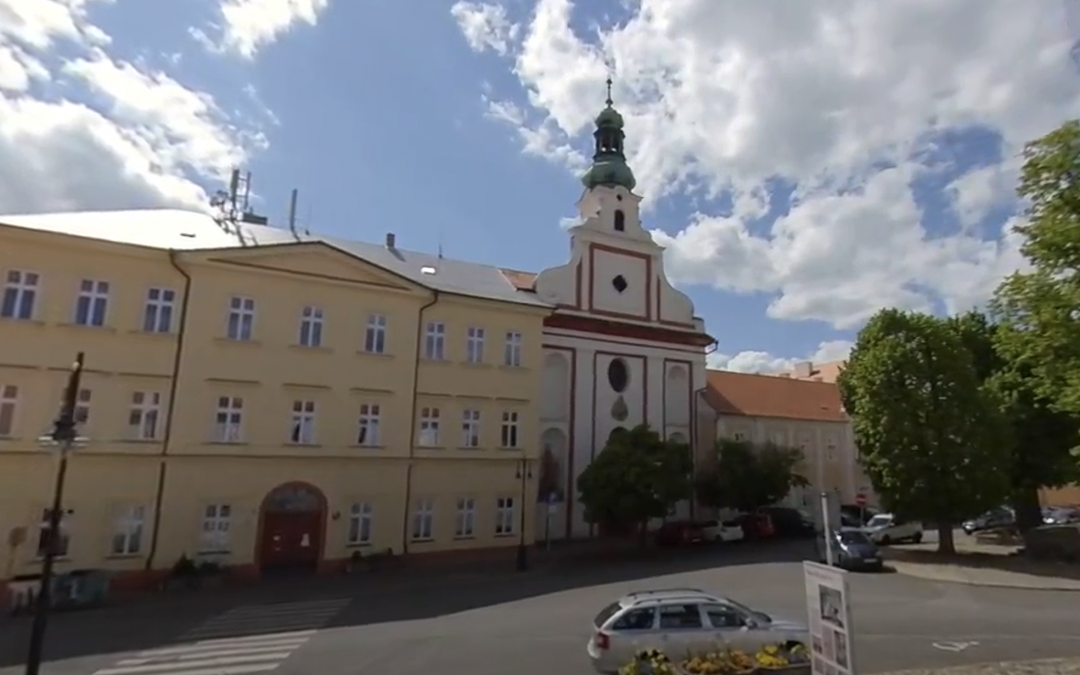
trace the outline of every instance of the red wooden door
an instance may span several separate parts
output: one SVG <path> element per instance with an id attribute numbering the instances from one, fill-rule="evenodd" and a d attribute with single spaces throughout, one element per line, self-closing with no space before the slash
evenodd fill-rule
<path id="1" fill-rule="evenodd" d="M 319 537 L 320 514 L 303 512 L 280 512 L 265 514 L 263 527 L 261 559 L 262 567 L 298 567 L 313 566 L 318 563 L 321 544 Z"/>

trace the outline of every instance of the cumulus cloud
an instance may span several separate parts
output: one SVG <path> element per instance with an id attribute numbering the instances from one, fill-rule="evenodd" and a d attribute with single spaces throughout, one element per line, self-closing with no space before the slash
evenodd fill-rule
<path id="1" fill-rule="evenodd" d="M 772 374 L 792 371 L 797 363 L 807 361 L 817 364 L 846 360 L 853 346 L 852 341 L 840 340 L 821 342 L 813 353 L 802 358 L 786 358 L 759 351 L 745 351 L 732 355 L 718 352 L 708 355 L 708 367 L 713 368 L 747 373 Z"/>
<path id="2" fill-rule="evenodd" d="M 902 3 L 820 0 L 792 3 L 747 3 L 740 0 L 640 0 L 625 21 L 577 31 L 587 4 L 563 0 L 538 0 L 522 28 L 520 44 L 505 41 L 507 66 L 521 89 L 487 93 L 492 116 L 516 128 L 527 153 L 577 169 L 581 160 L 571 149 L 583 147 L 607 69 L 614 67 L 616 104 L 627 120 L 628 152 L 648 205 L 671 195 L 730 195 L 731 211 L 707 210 L 653 234 L 667 249 L 667 270 L 674 281 L 732 291 L 770 293 L 769 316 L 779 319 L 825 321 L 839 329 L 855 328 L 878 308 L 963 309 L 985 301 L 1001 277 L 1022 263 L 1012 225 L 987 216 L 1015 207 L 1016 155 L 1023 143 L 1080 114 L 1080 91 L 1062 4 L 1016 3 L 1011 0 L 918 0 Z M 935 149 L 974 129 L 993 139 L 995 147 L 977 162 L 935 162 Z M 475 49 L 489 49 L 502 33 L 492 24 L 486 37 L 478 34 L 496 10 L 459 4 L 455 16 Z M 760 221 L 777 202 L 777 185 L 795 186 L 790 205 L 777 217 Z M 925 207 L 928 190 L 933 200 L 951 210 L 959 226 L 951 226 Z M 497 114 L 515 105 L 515 115 Z"/>
<path id="3" fill-rule="evenodd" d="M 212 24 L 210 32 L 197 28 L 191 30 L 192 35 L 212 51 L 232 53 L 249 60 L 254 58 L 260 49 L 274 42 L 297 25 L 317 25 L 320 15 L 329 8 L 329 0 L 220 0 L 219 21 Z"/>

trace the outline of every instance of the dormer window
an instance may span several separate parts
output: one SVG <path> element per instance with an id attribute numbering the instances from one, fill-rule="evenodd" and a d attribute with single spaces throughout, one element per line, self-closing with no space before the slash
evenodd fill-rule
<path id="1" fill-rule="evenodd" d="M 620 232 L 625 232 L 625 213 L 621 209 L 614 212 L 614 230 Z"/>

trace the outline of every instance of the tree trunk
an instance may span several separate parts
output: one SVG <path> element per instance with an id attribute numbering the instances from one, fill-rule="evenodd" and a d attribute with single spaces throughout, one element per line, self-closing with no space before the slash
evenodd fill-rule
<path id="1" fill-rule="evenodd" d="M 943 554 L 953 554 L 956 552 L 955 548 L 954 533 L 952 523 L 939 521 L 937 525 L 938 539 L 938 553 Z"/>
<path id="2" fill-rule="evenodd" d="M 1025 533 L 1031 529 L 1042 525 L 1042 512 L 1039 500 L 1038 488 L 1033 486 L 1025 486 L 1018 489 L 1016 495 L 1013 500 L 1013 504 L 1016 515 L 1016 525 L 1021 533 Z"/>

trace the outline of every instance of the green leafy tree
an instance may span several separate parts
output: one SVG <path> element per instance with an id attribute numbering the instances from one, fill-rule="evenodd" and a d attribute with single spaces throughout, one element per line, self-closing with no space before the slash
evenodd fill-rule
<path id="1" fill-rule="evenodd" d="M 619 526 L 637 526 L 643 542 L 649 519 L 665 517 L 673 505 L 690 497 L 692 462 L 689 445 L 664 440 L 644 424 L 629 430 L 616 428 L 603 449 L 577 479 L 579 498 L 585 509 L 584 518 L 591 523 Z"/>
<path id="2" fill-rule="evenodd" d="M 1027 203 L 1026 222 L 1017 229 L 1026 238 L 1021 249 L 1032 269 L 1012 274 L 997 290 L 993 306 L 996 314 L 1008 330 L 1002 333 L 999 346 L 1005 356 L 1028 374 L 1037 394 L 1058 408 L 1080 415 L 1080 254 L 1080 121 L 1073 120 L 1026 146 L 1018 194 Z"/>
<path id="3" fill-rule="evenodd" d="M 1042 521 L 1038 492 L 1040 487 L 1060 487 L 1080 479 L 1080 464 L 1073 450 L 1080 440 L 1080 420 L 1068 413 L 1058 410 L 1040 393 L 1038 383 L 1028 366 L 1008 360 L 1005 345 L 1013 338 L 1010 327 L 992 323 L 984 313 L 973 311 L 948 319 L 949 325 L 964 344 L 972 358 L 976 375 L 997 405 L 1007 425 L 1008 435 L 1002 436 L 1001 442 L 1008 445 L 1012 457 L 1008 467 L 1011 501 L 1017 513 L 1018 525 L 1024 530 L 1040 525 Z"/>
<path id="4" fill-rule="evenodd" d="M 971 515 L 999 505 L 1007 498 L 1010 446 L 1000 441 L 1003 425 L 997 406 L 979 382 L 969 351 L 947 321 L 930 315 L 887 309 L 876 314 L 861 332 L 838 382 L 845 408 L 852 417 L 855 437 L 866 473 L 885 506 L 908 519 L 931 521 L 938 527 L 940 552 L 954 552 L 953 524 Z"/>
<path id="5" fill-rule="evenodd" d="M 707 506 L 733 509 L 746 512 L 781 501 L 787 496 L 792 488 L 808 485 L 805 477 L 798 473 L 797 468 L 803 460 L 802 453 L 796 449 L 782 447 L 772 443 L 757 445 L 749 442 L 730 439 L 720 439 L 716 445 L 716 462 L 699 473 L 696 483 L 696 493 L 698 501 Z"/>

